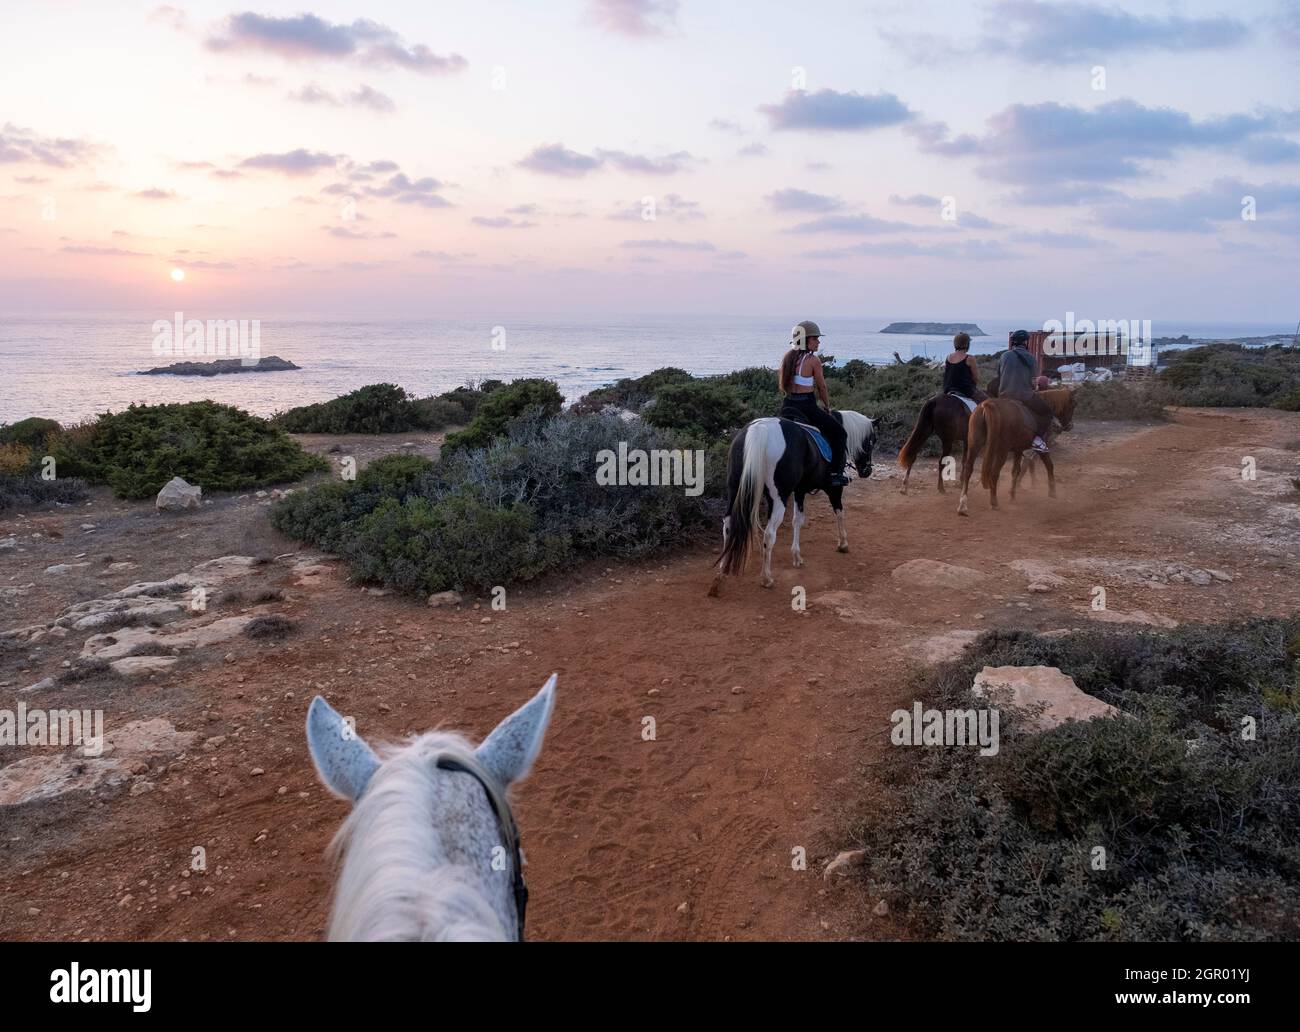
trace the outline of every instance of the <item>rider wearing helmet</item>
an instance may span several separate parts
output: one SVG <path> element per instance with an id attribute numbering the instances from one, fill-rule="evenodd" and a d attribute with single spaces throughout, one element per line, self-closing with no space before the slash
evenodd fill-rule
<path id="1" fill-rule="evenodd" d="M 1050 428 L 1054 414 L 1050 406 L 1034 392 L 1034 382 L 1038 372 L 1036 358 L 1028 351 L 1029 333 L 1024 330 L 1017 330 L 1010 338 L 1010 347 L 1002 356 L 998 364 L 999 385 L 998 396 L 1022 402 L 1036 421 L 1033 449 L 1046 454 L 1048 450 L 1045 438 Z"/>
<path id="2" fill-rule="evenodd" d="M 780 365 L 780 387 L 785 395 L 780 416 L 816 427 L 826 439 L 831 449 L 829 485 L 843 487 L 850 482 L 843 472 L 846 459 L 847 433 L 841 424 L 833 417 L 821 362 L 816 353 L 819 347 L 821 333 L 816 323 L 806 320 L 793 327 L 791 348 Z M 817 396 L 821 399 L 824 408 L 817 407 Z"/>

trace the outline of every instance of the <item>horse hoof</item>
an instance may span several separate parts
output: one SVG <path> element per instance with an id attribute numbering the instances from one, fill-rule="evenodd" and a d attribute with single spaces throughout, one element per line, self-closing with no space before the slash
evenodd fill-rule
<path id="1" fill-rule="evenodd" d="M 793 561 L 792 565 L 796 568 L 804 567 L 805 563 L 803 559 L 796 557 Z"/>
<path id="2" fill-rule="evenodd" d="M 849 546 L 846 544 L 837 546 L 837 552 L 844 553 L 849 552 Z"/>
<path id="3" fill-rule="evenodd" d="M 765 588 L 772 588 L 774 585 L 774 579 L 770 577 L 765 577 L 760 580 L 761 586 Z"/>
<path id="4" fill-rule="evenodd" d="M 707 593 L 708 597 L 718 597 L 720 593 L 721 581 L 721 576 L 717 576 L 713 581 Z"/>

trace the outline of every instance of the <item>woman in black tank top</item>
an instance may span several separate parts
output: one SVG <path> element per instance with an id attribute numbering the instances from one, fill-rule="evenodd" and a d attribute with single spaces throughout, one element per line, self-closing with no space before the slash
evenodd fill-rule
<path id="1" fill-rule="evenodd" d="M 944 364 L 943 379 L 943 392 L 959 394 L 977 401 L 986 400 L 987 394 L 978 387 L 973 358 L 969 356 L 970 336 L 965 333 L 958 333 L 954 339 L 954 352 L 947 357 Z"/>

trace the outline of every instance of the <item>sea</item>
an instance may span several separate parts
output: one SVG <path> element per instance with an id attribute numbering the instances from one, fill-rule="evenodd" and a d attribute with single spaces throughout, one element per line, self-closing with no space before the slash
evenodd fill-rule
<path id="1" fill-rule="evenodd" d="M 714 374 L 757 365 L 775 366 L 787 347 L 792 319 L 771 316 L 593 316 L 585 318 L 525 317 L 510 319 L 263 319 L 258 328 L 260 354 L 293 361 L 300 370 L 211 376 L 139 375 L 143 370 L 188 358 L 157 355 L 157 311 L 0 316 L 0 424 L 36 415 L 72 424 L 135 403 L 151 404 L 213 399 L 265 417 L 303 404 L 327 400 L 374 382 L 397 383 L 415 396 L 426 396 L 485 379 L 547 378 L 556 381 L 569 403 L 598 386 L 672 365 L 696 374 Z M 880 331 L 893 321 L 917 321 L 914 312 L 888 316 L 821 317 L 822 352 L 842 363 L 855 358 L 878 364 L 920 356 L 937 357 L 949 351 L 951 338 L 943 334 L 887 334 Z M 1152 322 L 1152 336 L 1204 340 L 1293 335 L 1293 328 L 1276 324 Z M 971 344 L 975 353 L 1000 351 L 1012 329 L 1040 327 L 1042 319 L 962 318 L 986 331 Z M 184 319 L 219 318 L 200 312 L 185 312 Z"/>

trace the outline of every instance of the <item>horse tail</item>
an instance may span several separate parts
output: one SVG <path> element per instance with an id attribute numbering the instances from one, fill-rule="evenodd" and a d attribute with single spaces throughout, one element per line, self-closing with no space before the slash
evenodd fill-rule
<path id="1" fill-rule="evenodd" d="M 759 521 L 759 513 L 769 461 L 773 469 L 784 449 L 785 443 L 779 419 L 766 418 L 753 421 L 746 429 L 740 475 L 735 493 L 731 500 L 728 512 L 729 521 L 727 539 L 718 561 L 724 574 L 738 573 L 744 568 L 753 535 Z"/>
<path id="2" fill-rule="evenodd" d="M 898 461 L 904 471 L 910 470 L 924 444 L 934 431 L 934 412 L 939 398 L 930 398 L 923 406 L 919 414 L 913 431 L 899 452 Z"/>
<path id="3" fill-rule="evenodd" d="M 985 438 L 981 469 L 981 483 L 984 488 L 990 489 L 997 460 L 1003 446 L 1003 430 L 997 406 L 981 404 L 973 418 L 978 417 L 982 412 Z"/>

